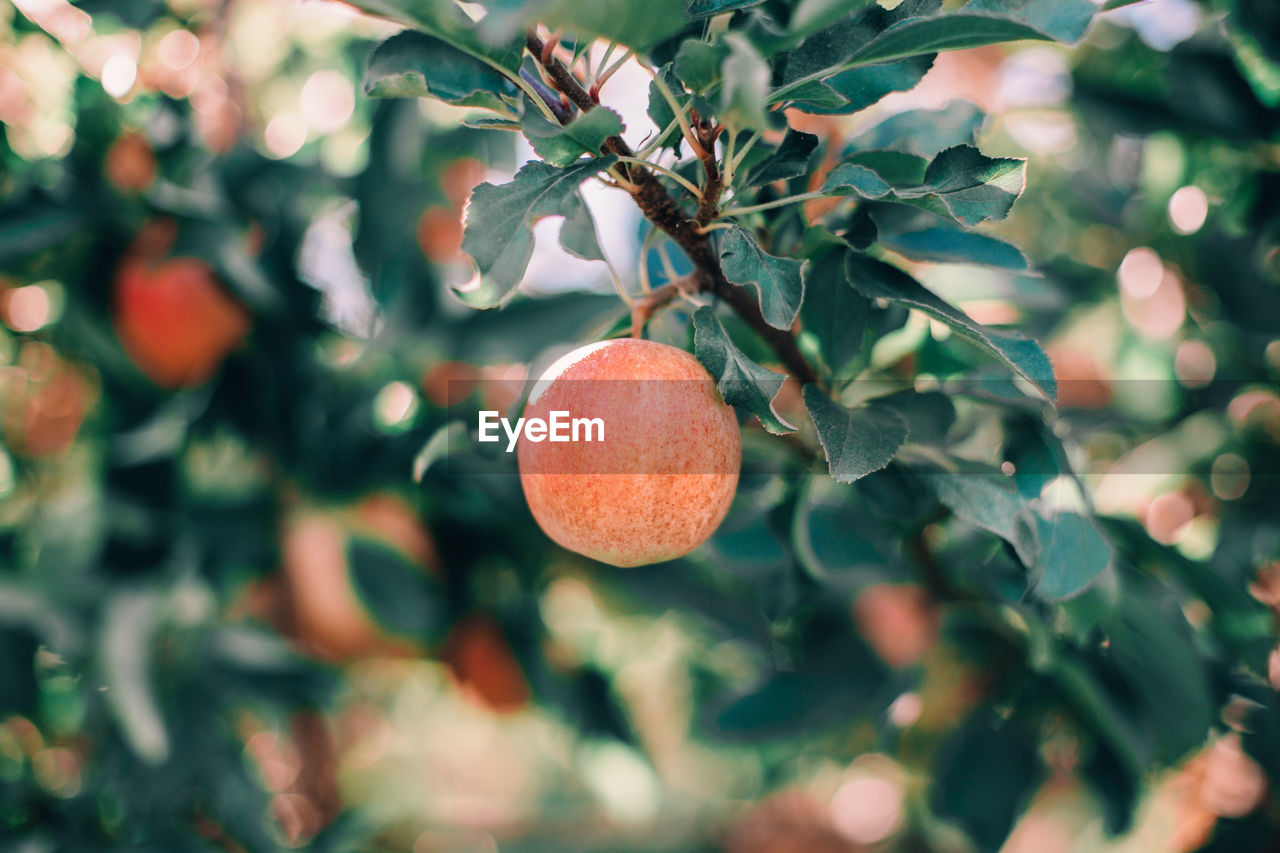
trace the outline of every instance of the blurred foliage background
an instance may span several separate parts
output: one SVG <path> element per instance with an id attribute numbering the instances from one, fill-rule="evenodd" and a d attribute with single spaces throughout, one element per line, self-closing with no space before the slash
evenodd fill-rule
<path id="1" fill-rule="evenodd" d="M 936 265 L 904 249 L 916 276 L 981 322 L 1024 329 L 1047 346 L 1062 390 L 1054 428 L 1116 548 L 1106 577 L 1042 625 L 1029 611 L 939 600 L 901 549 L 878 534 L 903 499 L 894 466 L 868 480 L 853 511 L 829 482 L 797 488 L 796 462 L 761 449 L 727 523 L 705 548 L 674 564 L 607 572 L 551 545 L 532 520 L 513 476 L 464 473 L 419 454 L 443 426 L 484 404 L 505 409 L 526 377 L 568 346 L 621 330 L 626 315 L 603 268 L 564 255 L 548 220 L 520 297 L 500 311 L 470 312 L 448 290 L 472 274 L 460 250 L 464 201 L 480 180 L 503 181 L 533 154 L 519 135 L 464 126 L 468 110 L 424 100 L 363 97 L 365 59 L 397 26 L 335 3 L 274 0 L 20 0 L 0 7 L 0 850 L 59 850 L 784 850 L 1227 851 L 1277 849 L 1275 607 L 1280 606 L 1280 394 L 1280 16 L 1267 0 L 1153 0 L 1102 14 L 1079 46 L 1009 44 L 941 54 L 922 83 L 851 117 L 791 115 L 792 126 L 819 135 L 815 182 L 846 141 L 910 110 L 936 110 L 934 121 L 978 121 L 984 152 L 1030 158 L 1027 191 L 995 233 L 1022 247 L 1036 272 Z M 669 277 L 682 260 L 652 249 L 626 195 L 587 188 L 603 245 L 627 288 Z M 888 373 L 927 384 L 957 367 L 946 326 L 900 311 L 869 357 Z M 922 530 L 938 570 L 963 586 L 980 567 L 991 589 L 1006 588 L 1012 562 L 987 533 L 939 521 Z M 604 91 L 630 126 L 644 126 L 649 78 L 629 64 Z M 950 453 L 989 462 L 994 436 L 962 412 Z M 1047 649 L 1049 630 L 1084 639 L 1101 619 L 1107 644 L 1062 657 Z M 689 312 L 677 307 L 654 320 L 653 336 L 685 346 Z M 767 439 L 749 425 L 747 452 Z"/>

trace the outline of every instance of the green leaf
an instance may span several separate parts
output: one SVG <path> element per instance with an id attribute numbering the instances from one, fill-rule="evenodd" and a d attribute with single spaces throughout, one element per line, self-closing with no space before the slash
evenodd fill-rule
<path id="1" fill-rule="evenodd" d="M 950 736 L 941 748 L 931 795 L 931 807 L 937 815 L 961 825 L 981 853 L 996 853 L 1003 845 L 1016 819 L 1038 788 L 1045 771 L 1038 743 L 1012 721 L 1000 720 L 985 710 L 977 713 L 974 719 Z"/>
<path id="2" fill-rule="evenodd" d="M 848 159 L 848 164 L 864 167 L 872 171 L 891 186 L 914 187 L 922 184 L 929 165 L 929 160 L 905 152 L 890 150 L 876 150 L 853 153 Z"/>
<path id="3" fill-rule="evenodd" d="M 594 219 L 589 209 L 578 193 L 576 202 L 570 203 L 564 216 L 560 234 L 560 244 L 567 252 L 583 260 L 606 260 L 600 247 Z"/>
<path id="4" fill-rule="evenodd" d="M 1018 271 L 1028 270 L 1027 259 L 1017 246 L 986 234 L 962 230 L 951 227 L 939 226 L 901 233 L 886 233 L 883 229 L 879 231 L 878 243 L 906 257 L 915 260 L 938 262 L 976 264 Z"/>
<path id="5" fill-rule="evenodd" d="M 789 93 L 787 100 L 802 111 L 815 114 L 846 115 L 866 109 L 890 93 L 910 90 L 920 82 L 933 65 L 934 53 L 921 56 L 844 71 L 823 80 L 813 80 Z"/>
<path id="6" fill-rule="evenodd" d="M 555 166 L 566 167 L 586 154 L 597 156 L 608 137 L 621 134 L 624 128 L 621 118 L 610 109 L 598 107 L 586 112 L 579 112 L 567 125 L 561 126 L 545 119 L 539 114 L 531 112 L 523 120 L 523 131 L 536 153 L 545 161 Z"/>
<path id="7" fill-rule="evenodd" d="M 1133 707 L 1144 732 L 1152 740 L 1153 758 L 1163 763 L 1175 763 L 1189 750 L 1202 745 L 1216 714 L 1215 701 L 1195 632 L 1188 623 L 1173 593 L 1152 581 L 1126 593 L 1115 616 L 1104 626 L 1109 640 L 1102 658 L 1114 668 L 1125 697 Z"/>
<path id="8" fill-rule="evenodd" d="M 803 397 L 826 455 L 831 476 L 838 482 L 850 483 L 887 466 L 899 449 L 907 441 L 908 429 L 905 420 L 894 410 L 871 405 L 849 410 L 835 403 L 814 385 L 806 385 L 803 390 Z"/>
<path id="9" fill-rule="evenodd" d="M 856 207 L 839 238 L 849 246 L 860 251 L 865 251 L 878 240 L 878 227 L 870 214 L 867 206 Z"/>
<path id="10" fill-rule="evenodd" d="M 729 47 L 722 42 L 709 43 L 696 39 L 690 39 L 683 42 L 676 54 L 674 65 L 675 72 L 690 90 L 697 93 L 706 93 L 719 82 L 722 64 L 729 53 Z"/>
<path id="11" fill-rule="evenodd" d="M 898 560 L 899 545 L 879 518 L 869 509 L 865 498 L 828 478 L 816 476 L 810 478 L 802 490 L 792 521 L 792 538 L 796 558 L 807 572 L 816 579 L 837 579 L 843 583 L 868 584 L 889 579 Z"/>
<path id="12" fill-rule="evenodd" d="M 990 44 L 1027 39 L 1046 40 L 1073 43 L 1082 36 L 1097 9 L 1090 0 L 973 0 L 957 12 L 909 20 L 891 27 L 855 54 L 850 60 L 851 64 L 864 65 L 930 52 L 978 47 Z"/>
<path id="13" fill-rule="evenodd" d="M 883 298 L 919 310 L 942 322 L 986 351 L 1000 359 L 1029 381 L 1051 402 L 1055 401 L 1057 389 L 1051 362 L 1035 341 L 1018 336 L 997 333 L 974 321 L 958 309 L 942 300 L 909 275 L 898 268 L 860 253 L 850 252 L 847 258 L 848 274 L 855 287 L 870 299 Z"/>
<path id="14" fill-rule="evenodd" d="M 991 219 L 1004 219 L 1025 185 L 1025 160 L 1009 158 L 989 158 L 970 146 L 957 146 L 943 151 L 936 156 L 926 171 L 923 186 L 897 190 L 894 195 L 898 200 L 919 206 L 967 225 L 973 225 Z"/>
<path id="15" fill-rule="evenodd" d="M 828 26 L 848 14 L 856 7 L 869 5 L 875 0 L 799 0 L 795 3 L 788 22 L 788 35 L 797 42 L 805 37 Z"/>
<path id="16" fill-rule="evenodd" d="M 91 207 L 84 205 L 70 205 L 60 206 L 38 201 L 26 201 L 18 204 L 6 204 L 4 209 L 0 211 L 0 266 L 8 267 L 44 248 L 55 245 L 71 236 L 90 221 Z"/>
<path id="17" fill-rule="evenodd" d="M 802 328 L 817 339 L 822 358 L 831 372 L 837 373 L 860 353 L 869 307 L 868 300 L 852 287 L 847 276 L 843 251 L 831 251 L 815 261 L 808 279 L 807 293 L 801 309 Z"/>
<path id="18" fill-rule="evenodd" d="M 348 0 L 349 4 L 360 10 L 398 22 L 440 40 L 502 73 L 514 78 L 520 65 L 523 45 L 523 37 L 516 43 L 506 38 L 500 43 L 491 43 L 481 38 L 473 21 L 451 0 Z"/>
<path id="19" fill-rule="evenodd" d="M 850 140 L 845 149 L 846 157 L 856 151 L 881 150 L 896 150 L 931 160 L 942 150 L 960 145 L 973 145 L 985 116 L 975 104 L 957 99 L 943 108 L 935 110 L 912 110 L 889 117 Z"/>
<path id="20" fill-rule="evenodd" d="M 403 31 L 378 45 L 369 59 L 364 76 L 364 92 L 373 97 L 431 97 L 454 105 L 506 109 L 502 96 L 515 96 L 517 89 L 510 79 L 483 62 L 441 40 L 419 32 Z"/>
<path id="21" fill-rule="evenodd" d="M 647 113 L 659 133 L 667 131 L 660 144 L 678 152 L 682 138 L 681 132 L 678 126 L 672 126 L 675 121 L 675 114 L 655 82 L 651 81 L 649 85 L 648 107 Z M 672 63 L 667 63 L 657 73 L 675 96 L 678 102 L 686 100 L 684 85 L 674 71 Z"/>
<path id="22" fill-rule="evenodd" d="M 540 9 L 536 4 L 518 4 L 526 8 L 532 5 L 537 11 L 537 20 L 553 28 L 561 28 L 580 37 L 591 37 L 616 41 L 642 53 L 652 46 L 676 35 L 689 24 L 683 13 L 683 0 L 593 0 L 587 3 L 580 0 L 554 0 Z"/>
<path id="23" fill-rule="evenodd" d="M 510 131 L 519 133 L 523 129 L 521 123 L 514 120 L 480 115 L 480 116 L 462 118 L 461 123 L 465 127 L 483 130 L 495 130 Z"/>
<path id="24" fill-rule="evenodd" d="M 398 552 L 377 542 L 356 537 L 346 548 L 352 584 L 360 599 L 379 622 L 391 630 L 402 635 L 419 637 L 440 631 L 445 625 L 443 601 L 432 593 L 425 570 L 402 557 Z"/>
<path id="25" fill-rule="evenodd" d="M 685 16 L 691 20 L 697 20 L 761 4 L 765 0 L 682 0 L 682 5 Z"/>
<path id="26" fill-rule="evenodd" d="M 170 757 L 170 741 L 151 681 L 152 639 L 157 620 L 158 596 L 152 591 L 117 592 L 108 599 L 104 607 L 99 650 L 107 704 L 115 716 L 129 744 L 140 759 L 151 765 L 163 764 Z"/>
<path id="27" fill-rule="evenodd" d="M 909 439 L 912 443 L 942 445 L 946 443 L 947 434 L 955 420 L 956 414 L 954 406 L 949 395 L 940 391 L 919 392 L 912 390 L 905 390 L 875 398 L 875 405 L 894 409 L 900 413 L 908 424 Z"/>
<path id="28" fill-rule="evenodd" d="M 731 283 L 741 286 L 752 286 L 756 288 L 763 317 L 770 325 L 780 329 L 790 330 L 803 301 L 804 291 L 803 270 L 804 262 L 770 255 L 761 248 L 753 235 L 739 226 L 733 226 L 725 231 L 721 244 L 719 255 L 724 274 Z"/>
<path id="29" fill-rule="evenodd" d="M 811 155 L 818 145 L 819 138 L 815 135 L 788 128 L 785 137 L 777 149 L 748 173 L 744 182 L 745 186 L 753 187 L 808 174 Z"/>
<path id="30" fill-rule="evenodd" d="M 60 654 L 70 654 L 76 652 L 83 640 L 76 624 L 41 594 L 9 582 L 0 583 L 0 628 L 16 628 L 28 631 L 44 646 Z"/>
<path id="31" fill-rule="evenodd" d="M 940 152 L 928 165 L 918 185 L 906 186 L 901 181 L 914 173 L 919 161 L 912 155 L 894 152 L 869 152 L 853 155 L 858 162 L 841 163 L 830 173 L 820 189 L 831 195 L 856 195 L 873 200 L 888 200 L 916 206 L 966 225 L 974 225 L 990 219 L 1004 219 L 1024 187 L 1025 161 L 1007 158 L 987 158 L 971 146 L 957 146 Z"/>
<path id="32" fill-rule="evenodd" d="M 447 423 L 436 430 L 415 456 L 412 473 L 414 482 L 420 483 L 428 470 L 440 461 L 446 459 L 451 449 L 461 446 L 466 439 L 466 425 L 461 421 L 455 420 Z"/>
<path id="33" fill-rule="evenodd" d="M 911 72 L 919 69 L 906 64 L 892 68 L 883 68 L 869 76 L 845 75 L 852 69 L 851 60 L 891 27 L 936 11 L 941 4 L 937 0 L 907 0 L 889 11 L 878 4 L 868 4 L 806 38 L 782 59 L 781 86 L 772 95 L 772 101 L 801 101 L 800 107 L 817 111 L 852 112 L 861 107 L 844 108 L 854 100 L 869 105 L 893 89 L 877 90 L 896 78 L 907 89 L 920 79 Z"/>
<path id="34" fill-rule="evenodd" d="M 522 167 L 511 182 L 500 186 L 484 182 L 474 190 L 469 204 L 462 249 L 475 260 L 481 276 L 480 282 L 473 289 L 457 291 L 459 297 L 472 307 L 489 308 L 499 306 L 513 295 L 526 269 L 533 252 L 532 223 L 541 217 L 559 215 L 568 220 L 583 217 L 585 206 L 578 189 L 582 182 L 616 162 L 612 156 L 580 161 L 563 170 L 535 160 Z M 580 228 L 572 233 L 580 237 L 582 233 Z M 592 248 L 578 245 L 577 250 Z"/>
<path id="35" fill-rule="evenodd" d="M 883 681 L 883 672 L 864 649 L 855 645 L 838 660 L 810 666 L 804 670 L 778 672 L 753 689 L 724 705 L 712 718 L 712 730 L 721 737 L 744 741 L 756 741 L 803 733 L 812 734 L 815 729 L 841 724 L 861 713 L 875 700 Z"/>
<path id="36" fill-rule="evenodd" d="M 1038 564 L 1042 552 L 1037 521 L 1026 500 L 1017 490 L 1012 479 L 999 472 L 978 464 L 956 459 L 953 470 L 922 473 L 921 477 L 944 505 L 966 522 L 1000 537 L 1011 544 L 1024 566 L 1033 567 Z"/>
<path id="37" fill-rule="evenodd" d="M 794 431 L 795 427 L 780 418 L 771 404 L 786 378 L 785 374 L 776 373 L 755 363 L 734 345 L 710 307 L 702 306 L 693 315 L 695 350 L 697 357 L 717 381 L 717 386 L 727 404 L 744 408 L 757 416 L 766 430 L 773 434 L 784 434 Z"/>
<path id="38" fill-rule="evenodd" d="M 1048 600 L 1059 600 L 1075 595 L 1084 589 L 1111 564 L 1113 557 L 1112 549 L 1093 519 L 1071 512 L 1060 512 L 1049 518 L 1036 516 L 1041 551 L 1036 570 L 1039 579 L 1033 580 L 1032 590 L 1038 597 Z"/>
<path id="39" fill-rule="evenodd" d="M 864 165 L 848 163 L 841 163 L 830 172 L 819 189 L 821 193 L 836 196 L 856 195 L 868 199 L 881 199 L 893 192 L 893 187 L 876 172 Z"/>
<path id="40" fill-rule="evenodd" d="M 771 75 L 770 66 L 749 41 L 739 33 L 728 33 L 723 40 L 729 51 L 721 66 L 721 72 L 724 83 L 721 92 L 720 116 L 728 125 L 737 129 L 767 130 L 766 106 Z"/>
<path id="41" fill-rule="evenodd" d="M 787 58 L 782 85 L 771 97 L 776 102 L 810 90 L 810 83 L 829 79 L 848 70 L 931 53 L 1023 39 L 1053 40 L 1072 43 L 1082 36 L 1097 8 L 1090 0 L 973 0 L 957 12 L 932 14 L 938 3 L 906 1 L 890 12 L 872 6 L 809 37 Z"/>

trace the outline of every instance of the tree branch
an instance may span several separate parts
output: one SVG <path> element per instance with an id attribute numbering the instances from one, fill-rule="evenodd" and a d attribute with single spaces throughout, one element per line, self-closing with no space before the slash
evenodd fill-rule
<path id="1" fill-rule="evenodd" d="M 695 218 L 698 225 L 706 225 L 716 218 L 719 212 L 718 208 L 719 198 L 724 186 L 723 177 L 718 168 L 714 151 L 716 139 L 723 130 L 723 125 L 717 124 L 713 125 L 693 111 L 692 116 L 700 148 L 698 155 L 702 163 L 706 177 L 706 181 Z"/>
<path id="2" fill-rule="evenodd" d="M 639 164 L 622 162 L 617 167 L 631 186 L 628 190 L 648 220 L 671 237 L 684 251 L 698 272 L 698 291 L 710 292 L 725 302 L 772 348 L 788 371 L 802 383 L 818 382 L 817 372 L 800 350 L 791 330 L 777 329 L 766 322 L 757 303 L 745 288 L 734 286 L 725 276 L 708 232 L 704 232 L 696 220 L 688 216 L 649 170 Z M 542 64 L 553 84 L 580 110 L 585 112 L 597 107 L 596 103 L 569 69 L 553 57 L 543 63 L 545 44 L 532 28 L 525 34 L 528 51 Z M 634 152 L 620 136 L 610 136 L 601 148 L 603 153 L 634 158 Z M 703 193 L 703 202 L 712 194 L 710 180 Z M 719 191 L 717 187 L 712 205 L 717 204 Z M 719 133 L 717 129 L 709 127 L 708 133 Z"/>

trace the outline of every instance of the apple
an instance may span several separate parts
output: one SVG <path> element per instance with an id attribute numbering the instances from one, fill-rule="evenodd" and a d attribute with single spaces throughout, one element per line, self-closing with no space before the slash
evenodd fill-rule
<path id="1" fill-rule="evenodd" d="M 892 667 L 901 668 L 913 665 L 921 660 L 935 641 L 938 629 L 938 615 L 935 606 L 924 589 L 916 585 L 874 584 L 863 589 L 856 597 L 853 607 L 854 620 L 860 632 L 881 658 Z"/>
<path id="2" fill-rule="evenodd" d="M 473 158 L 460 158 L 449 163 L 441 172 L 440 185 L 448 201 L 447 205 L 428 207 L 421 215 L 417 224 L 417 239 L 419 247 L 425 256 L 434 263 L 445 264 L 459 260 L 462 256 L 461 247 L 464 230 L 463 216 L 467 199 L 472 189 L 484 179 L 486 168 L 484 163 Z"/>
<path id="3" fill-rule="evenodd" d="M 442 655 L 451 675 L 464 692 L 491 710 L 504 713 L 518 710 L 529 702 L 530 691 L 521 667 L 499 625 L 489 617 L 477 614 L 464 618 L 454 625 L 445 643 Z"/>
<path id="4" fill-rule="evenodd" d="M 410 562 L 428 572 L 436 573 L 438 563 L 433 540 L 412 507 L 397 495 L 375 492 L 353 505 L 339 508 L 297 507 L 285 520 L 281 538 L 282 572 L 253 593 L 250 611 L 268 620 L 305 652 L 321 659 L 339 662 L 374 656 L 406 657 L 420 651 L 410 640 L 390 634 L 367 609 L 353 583 L 347 553 L 351 537 L 360 536 L 390 547 Z"/>
<path id="5" fill-rule="evenodd" d="M 628 567 L 675 559 L 695 549 L 715 531 L 727 512 L 735 492 L 741 463 L 741 437 L 733 410 L 721 400 L 712 377 L 690 353 L 667 345 L 639 339 L 618 339 L 589 344 L 566 355 L 550 367 L 533 389 L 523 416 L 548 420 L 553 410 L 604 421 L 604 441 L 594 442 L 533 441 L 527 433 L 519 442 L 517 452 L 522 487 L 533 516 L 547 535 L 565 548 L 615 566 Z"/>
<path id="6" fill-rule="evenodd" d="M 123 194 L 136 194 L 148 189 L 155 180 L 157 169 L 156 159 L 151 146 L 146 136 L 137 132 L 126 132 L 116 139 L 109 148 L 105 156 L 104 170 L 110 184 Z"/>
<path id="7" fill-rule="evenodd" d="M 430 207 L 423 212 L 419 219 L 417 227 L 417 238 L 419 247 L 425 256 L 434 263 L 445 264 L 458 260 L 461 256 L 461 246 L 464 230 L 461 211 L 445 207 Z"/>
<path id="8" fill-rule="evenodd" d="M 133 253 L 122 262 L 116 274 L 114 316 L 117 333 L 125 350 L 145 375 L 162 388 L 175 389 L 196 386 L 209 380 L 229 353 L 236 349 L 248 333 L 250 322 L 248 311 L 221 287 L 208 263 L 194 257 L 177 257 L 159 261 Z"/>
<path id="9" fill-rule="evenodd" d="M 29 457 L 56 456 L 71 445 L 91 404 L 94 389 L 81 370 L 61 357 L 52 347 L 41 342 L 30 341 L 22 346 L 18 366 L 0 370 L 0 435 L 10 451 Z"/>

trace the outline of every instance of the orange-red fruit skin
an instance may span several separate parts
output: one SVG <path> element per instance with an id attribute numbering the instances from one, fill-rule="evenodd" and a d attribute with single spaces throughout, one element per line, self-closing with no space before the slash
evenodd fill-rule
<path id="1" fill-rule="evenodd" d="M 472 615 L 460 620 L 454 627 L 446 641 L 442 656 L 453 677 L 464 689 L 492 711 L 506 713 L 517 711 L 529 702 L 530 690 L 522 669 L 499 625 L 490 618 L 480 615 Z"/>
<path id="2" fill-rule="evenodd" d="M 148 140 L 145 135 L 135 132 L 122 134 L 110 147 L 105 158 L 104 168 L 108 181 L 118 190 L 123 193 L 138 193 L 148 189 L 155 180 L 157 168 L 155 156 Z"/>
<path id="3" fill-rule="evenodd" d="M 205 383 L 248 333 L 250 322 L 246 309 L 221 288 L 208 264 L 196 258 L 180 257 L 153 264 L 137 257 L 129 257 L 120 265 L 115 282 L 115 323 L 121 343 L 134 362 L 156 384 L 167 389 L 191 387 Z"/>
<path id="4" fill-rule="evenodd" d="M 434 574 L 439 568 L 433 540 L 411 507 L 401 499 L 388 493 L 373 493 L 352 507 L 335 510 L 299 508 L 285 520 L 281 540 L 283 585 L 270 589 L 261 605 L 267 616 L 304 651 L 323 660 L 341 662 L 376 656 L 408 656 L 418 651 L 411 641 L 386 630 L 366 608 L 355 586 L 348 557 L 348 544 L 356 534 L 393 549 L 418 566 Z"/>
<path id="5" fill-rule="evenodd" d="M 692 551 L 709 538 L 726 515 L 736 489 L 741 460 L 741 436 L 733 410 L 721 401 L 713 379 L 690 353 L 658 342 L 623 338 L 586 346 L 565 357 L 542 376 L 523 417 L 548 419 L 551 411 L 567 411 L 571 417 L 601 417 L 605 423 L 605 442 L 535 443 L 522 436 L 517 449 L 522 486 L 531 512 L 548 537 L 565 548 L 614 566 L 628 567 L 675 559 Z"/>

